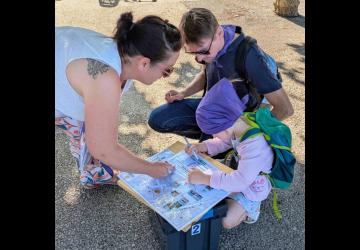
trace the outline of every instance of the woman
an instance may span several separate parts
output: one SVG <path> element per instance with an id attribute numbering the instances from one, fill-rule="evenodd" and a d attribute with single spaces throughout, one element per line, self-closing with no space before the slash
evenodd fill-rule
<path id="1" fill-rule="evenodd" d="M 80 172 L 80 182 L 86 188 L 93 188 L 103 184 L 116 184 L 118 171 L 146 174 L 156 178 L 168 175 L 173 167 L 167 163 L 158 162 L 150 163 L 134 155 L 123 146 L 119 144 L 117 138 L 118 134 L 119 106 L 121 96 L 130 86 L 134 79 L 144 84 L 149 85 L 159 78 L 168 76 L 172 71 L 182 45 L 180 32 L 176 27 L 157 16 L 147 16 L 134 23 L 132 13 L 122 13 L 118 21 L 114 37 L 110 38 L 90 30 L 74 27 L 59 27 L 55 29 L 56 36 L 55 45 L 56 58 L 55 77 L 55 124 L 63 129 L 70 138 L 70 151 L 75 158 Z"/>

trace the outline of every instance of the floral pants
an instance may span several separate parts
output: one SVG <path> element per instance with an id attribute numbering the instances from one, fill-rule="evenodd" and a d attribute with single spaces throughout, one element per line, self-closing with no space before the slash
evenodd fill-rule
<path id="1" fill-rule="evenodd" d="M 85 141 L 85 126 L 84 122 L 73 119 L 69 117 L 55 117 L 55 125 L 63 130 L 69 139 L 70 149 L 71 153 L 74 157 L 80 174 L 80 182 L 84 187 L 89 189 L 97 187 L 104 184 L 116 184 L 117 179 L 114 175 L 114 171 L 110 167 L 103 163 L 98 160 L 94 159 L 90 154 L 87 148 Z"/>

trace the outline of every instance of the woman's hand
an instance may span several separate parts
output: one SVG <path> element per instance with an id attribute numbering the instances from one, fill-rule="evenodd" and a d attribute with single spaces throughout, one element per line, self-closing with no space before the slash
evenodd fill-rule
<path id="1" fill-rule="evenodd" d="M 210 181 L 211 175 L 208 175 L 204 173 L 200 170 L 196 168 L 190 168 L 188 174 L 188 182 L 191 184 L 199 184 L 210 185 Z"/>
<path id="2" fill-rule="evenodd" d="M 193 152 L 198 153 L 198 152 L 203 153 L 207 153 L 207 147 L 205 143 L 195 143 L 197 144 L 193 144 L 189 147 L 186 147 L 185 150 L 186 153 L 190 155 L 192 155 Z"/>
<path id="3" fill-rule="evenodd" d="M 171 103 L 175 101 L 176 100 L 181 100 L 185 98 L 183 97 L 185 97 L 183 92 L 179 92 L 175 90 L 172 90 L 168 91 L 165 95 L 165 100 L 169 103 Z"/>
<path id="4" fill-rule="evenodd" d="M 174 166 L 173 166 L 166 162 L 151 162 L 153 163 L 149 163 L 147 174 L 152 177 L 154 178 L 158 178 L 165 177 L 171 173 L 174 169 Z"/>

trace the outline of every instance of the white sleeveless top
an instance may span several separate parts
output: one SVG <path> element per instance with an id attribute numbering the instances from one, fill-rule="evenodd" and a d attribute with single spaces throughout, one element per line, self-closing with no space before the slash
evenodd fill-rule
<path id="1" fill-rule="evenodd" d="M 121 62 L 116 43 L 113 39 L 106 37 L 101 34 L 87 29 L 76 27 L 56 27 L 55 30 L 55 117 L 58 113 L 80 121 L 84 121 L 84 104 L 83 99 L 71 86 L 66 76 L 66 68 L 68 64 L 77 59 L 84 58 L 91 58 L 102 62 L 113 68 L 118 74 L 120 77 L 121 69 Z M 123 93 L 127 91 L 132 85 L 132 80 L 128 80 L 122 92 Z"/>

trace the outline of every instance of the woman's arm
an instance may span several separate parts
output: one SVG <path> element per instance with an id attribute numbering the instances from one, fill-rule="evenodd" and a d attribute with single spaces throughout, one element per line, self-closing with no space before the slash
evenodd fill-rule
<path id="1" fill-rule="evenodd" d="M 142 159 L 137 157 L 123 146 L 119 144 L 117 140 L 118 136 L 118 123 L 119 105 L 121 93 L 121 81 L 115 70 L 111 69 L 108 65 L 90 59 L 88 60 L 81 60 L 67 70 L 69 80 L 80 84 L 77 85 L 81 92 L 84 100 L 85 108 L 86 143 L 90 153 L 93 157 L 103 162 L 113 168 L 118 170 L 136 173 L 142 173 L 154 176 L 163 176 L 167 175 L 167 170 L 164 163 L 160 164 L 150 163 Z"/>

